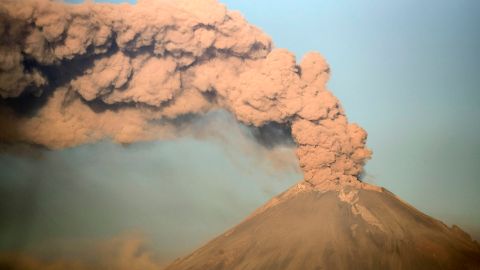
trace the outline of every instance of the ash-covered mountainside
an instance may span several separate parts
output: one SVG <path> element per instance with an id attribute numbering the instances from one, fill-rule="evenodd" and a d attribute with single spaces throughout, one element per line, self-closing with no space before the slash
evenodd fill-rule
<path id="1" fill-rule="evenodd" d="M 388 191 L 367 185 L 318 190 L 299 184 L 285 193 L 275 198 L 234 228 L 216 238 L 187 257 L 176 260 L 166 270 L 225 270 L 269 270 L 288 269 L 292 270 L 343 269 L 480 269 L 480 246 L 455 225 L 451 229 L 441 222 L 422 213 L 404 202 Z"/>

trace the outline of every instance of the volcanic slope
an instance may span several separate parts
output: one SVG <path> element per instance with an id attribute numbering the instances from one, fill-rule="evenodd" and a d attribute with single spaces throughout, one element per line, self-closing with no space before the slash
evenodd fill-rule
<path id="1" fill-rule="evenodd" d="M 178 259 L 165 269 L 170 270 L 232 270 L 307 269 L 480 269 L 480 245 L 455 225 L 450 228 L 441 222 L 422 213 L 404 202 L 387 190 L 365 184 L 322 189 L 309 188 L 308 183 L 303 182 L 276 197 L 255 212 L 239 225 L 219 236 L 185 258 Z"/>

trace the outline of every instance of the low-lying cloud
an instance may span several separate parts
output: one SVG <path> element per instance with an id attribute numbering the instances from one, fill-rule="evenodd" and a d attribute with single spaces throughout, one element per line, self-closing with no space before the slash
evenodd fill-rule
<path id="1" fill-rule="evenodd" d="M 74 258 L 69 254 L 65 254 L 61 256 L 55 255 L 54 257 L 44 256 L 36 254 L 0 253 L 0 268 L 12 270 L 62 270 L 66 269 L 75 270 L 97 270 L 105 269 L 128 270 L 158 270 L 165 266 L 167 261 L 161 259 L 149 245 L 144 236 L 138 233 L 127 233 L 108 239 L 88 244 L 80 251 L 81 255 L 76 253 Z"/>

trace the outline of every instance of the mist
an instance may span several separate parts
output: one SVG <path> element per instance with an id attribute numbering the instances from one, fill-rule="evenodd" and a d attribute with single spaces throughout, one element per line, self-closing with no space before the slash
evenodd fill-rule
<path id="1" fill-rule="evenodd" d="M 247 215 L 270 198 L 297 182 L 301 177 L 292 146 L 287 146 L 272 159 L 270 150 L 256 141 L 254 135 L 258 132 L 236 124 L 231 115 L 221 111 L 207 115 L 202 121 L 203 126 L 223 126 L 221 134 L 201 138 L 190 136 L 173 140 L 138 143 L 125 146 L 108 141 L 57 151 L 37 150 L 36 154 L 25 157 L 2 154 L 0 158 L 1 184 L 0 241 L 2 250 L 37 254 L 43 256 L 70 256 L 79 252 L 80 246 L 132 232 L 142 233 L 162 260 L 168 261 L 189 251 L 242 220 Z M 281 160 L 288 160 L 289 166 L 285 167 Z"/>

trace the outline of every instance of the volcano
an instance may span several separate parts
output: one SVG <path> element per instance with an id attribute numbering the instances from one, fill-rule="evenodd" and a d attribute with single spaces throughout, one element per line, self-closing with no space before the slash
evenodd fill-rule
<path id="1" fill-rule="evenodd" d="M 480 269 L 480 245 L 457 226 L 449 227 L 443 223 L 419 211 L 385 189 L 363 183 L 335 185 L 312 188 L 305 180 L 276 197 L 260 208 L 238 225 L 214 239 L 190 255 L 173 262 L 166 270 L 188 270 L 254 269 L 258 270 L 279 269 L 461 269 Z"/>

